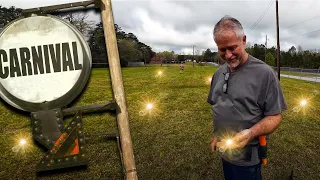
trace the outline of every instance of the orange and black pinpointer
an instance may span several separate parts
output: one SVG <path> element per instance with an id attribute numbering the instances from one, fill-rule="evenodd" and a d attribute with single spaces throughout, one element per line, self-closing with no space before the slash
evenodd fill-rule
<path id="1" fill-rule="evenodd" d="M 262 162 L 263 165 L 266 165 L 267 163 L 267 145 L 266 136 L 259 136 L 259 142 L 260 148 L 259 146 L 260 151 L 260 155 Z"/>

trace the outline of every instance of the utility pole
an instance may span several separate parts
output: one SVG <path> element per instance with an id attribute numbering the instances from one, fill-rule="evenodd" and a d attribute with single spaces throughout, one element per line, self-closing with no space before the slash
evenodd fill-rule
<path id="1" fill-rule="evenodd" d="M 267 52 L 266 54 L 267 51 L 267 35 L 266 35 L 265 48 L 265 62 L 267 62 L 266 59 L 267 61 L 266 57 Z"/>
<path id="2" fill-rule="evenodd" d="M 278 0 L 276 0 L 276 15 L 277 31 L 277 68 L 278 78 L 280 82 L 280 50 L 279 35 L 279 21 L 278 6 Z"/>
<path id="3" fill-rule="evenodd" d="M 146 47 L 142 47 L 141 49 L 143 50 L 144 64 L 144 65 L 147 70 L 146 63 Z"/>
<path id="4" fill-rule="evenodd" d="M 193 61 L 193 68 L 194 66 L 194 58 L 195 60 L 194 55 L 194 48 L 197 46 L 193 45 L 192 44 L 193 50 L 193 58 L 192 63 Z"/>

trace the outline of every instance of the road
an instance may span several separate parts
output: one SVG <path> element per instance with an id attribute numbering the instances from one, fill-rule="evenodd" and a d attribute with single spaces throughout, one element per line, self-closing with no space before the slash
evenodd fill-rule
<path id="1" fill-rule="evenodd" d="M 280 74 L 280 77 L 289 78 L 303 80 L 307 81 L 320 83 L 320 77 L 306 77 L 294 76 L 290 75 Z"/>

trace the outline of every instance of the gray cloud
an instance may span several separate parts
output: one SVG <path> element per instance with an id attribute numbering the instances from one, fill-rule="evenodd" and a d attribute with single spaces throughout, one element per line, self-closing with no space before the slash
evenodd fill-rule
<path id="1" fill-rule="evenodd" d="M 132 32 L 143 42 L 151 46 L 156 51 L 160 51 L 165 50 L 179 52 L 184 51 L 185 54 L 192 53 L 192 45 L 196 45 L 196 48 L 202 51 L 208 48 L 215 50 L 217 49 L 212 37 L 212 30 L 215 24 L 221 18 L 225 15 L 229 15 L 235 17 L 242 23 L 247 37 L 247 41 L 252 44 L 257 43 L 265 43 L 265 36 L 268 35 L 268 47 L 276 46 L 276 30 L 275 1 L 256 27 L 252 30 L 251 28 L 268 6 L 271 0 L 252 0 L 242 1 L 236 0 L 232 1 L 228 0 L 224 1 L 219 0 L 203 1 L 192 1 L 188 0 L 184 1 L 178 0 L 174 1 L 156 0 L 142 0 L 138 1 L 120 0 L 112 0 L 114 18 L 116 23 L 126 32 Z M 281 49 L 288 50 L 292 45 L 296 46 L 300 45 L 305 49 L 318 49 L 320 45 L 318 39 L 320 36 L 320 31 L 304 35 L 303 34 L 320 29 L 320 15 L 318 11 L 320 4 L 318 0 L 281 0 L 279 3 L 279 13 Z M 0 4 L 7 6 L 15 6 L 21 8 L 29 8 L 70 2 L 70 0 L 46 0 L 48 1 L 34 0 L 25 1 L 19 0 L 2 0 Z M 90 20 L 100 21 L 100 15 L 89 12 Z M 287 28 L 287 27 L 295 24 L 297 25 Z M 313 20 L 305 21 L 314 17 Z M 78 0 L 72 0 L 74 3 Z"/>

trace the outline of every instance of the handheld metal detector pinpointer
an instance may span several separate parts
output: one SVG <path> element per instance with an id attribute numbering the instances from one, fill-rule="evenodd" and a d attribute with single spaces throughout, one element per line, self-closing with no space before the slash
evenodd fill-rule
<path id="1" fill-rule="evenodd" d="M 268 164 L 267 163 L 267 145 L 266 136 L 259 136 L 259 146 L 260 154 L 263 166 L 264 165 Z"/>

